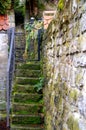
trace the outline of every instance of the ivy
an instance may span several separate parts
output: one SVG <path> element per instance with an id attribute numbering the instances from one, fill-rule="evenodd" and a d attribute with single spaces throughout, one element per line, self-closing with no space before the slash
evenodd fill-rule
<path id="1" fill-rule="evenodd" d="M 11 5 L 11 0 L 0 0 L 0 14 L 4 15 L 2 14 L 7 14 L 7 10 L 10 9 Z"/>

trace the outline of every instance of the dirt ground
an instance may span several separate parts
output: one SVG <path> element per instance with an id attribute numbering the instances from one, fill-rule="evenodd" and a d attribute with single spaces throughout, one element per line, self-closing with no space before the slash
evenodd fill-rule
<path id="1" fill-rule="evenodd" d="M 7 123 L 5 119 L 4 121 L 0 121 L 0 130 L 10 130 L 10 128 L 7 128 L 6 123 Z"/>

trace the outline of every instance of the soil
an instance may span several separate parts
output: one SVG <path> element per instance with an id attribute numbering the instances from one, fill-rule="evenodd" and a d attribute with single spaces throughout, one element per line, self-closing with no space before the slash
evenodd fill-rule
<path id="1" fill-rule="evenodd" d="M 6 124 L 7 124 L 6 120 L 2 121 L 0 121 L 0 130 L 10 130 L 10 128 L 7 128 Z"/>

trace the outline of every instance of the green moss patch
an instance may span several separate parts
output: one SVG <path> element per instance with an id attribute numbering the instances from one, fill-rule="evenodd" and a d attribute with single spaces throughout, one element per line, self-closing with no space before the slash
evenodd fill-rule
<path id="1" fill-rule="evenodd" d="M 78 91 L 74 89 L 75 90 L 71 90 L 70 95 L 70 99 L 73 99 L 71 100 L 76 101 L 78 97 Z"/>
<path id="2" fill-rule="evenodd" d="M 27 64 L 18 64 L 17 68 L 21 69 L 25 69 L 36 70 L 40 70 L 40 64 L 34 64 L 36 63 L 32 64 L 34 63 L 30 64 L 29 63 Z"/>
<path id="3" fill-rule="evenodd" d="M 39 78 L 27 78 L 21 77 L 17 77 L 16 79 L 16 83 L 19 84 L 24 85 L 29 84 L 33 85 L 38 83 L 39 82 Z"/>
<path id="4" fill-rule="evenodd" d="M 35 93 L 35 89 L 33 85 L 20 85 L 16 84 L 15 86 L 14 84 L 13 93 L 15 92 L 22 93 Z"/>
<path id="5" fill-rule="evenodd" d="M 14 116 L 12 119 L 12 124 L 17 124 L 26 125 L 29 124 L 27 125 L 32 124 L 42 124 L 43 123 L 43 119 L 39 116 L 24 116 L 20 115 L 22 116 Z"/>
<path id="6" fill-rule="evenodd" d="M 17 69 L 16 72 L 16 76 L 19 77 L 40 77 L 41 75 L 41 74 L 40 70 L 35 70 L 23 69 Z"/>
<path id="7" fill-rule="evenodd" d="M 73 118 L 73 116 L 72 116 L 68 119 L 67 123 L 70 130 L 80 130 L 79 127 L 78 121 Z"/>
<path id="8" fill-rule="evenodd" d="M 33 103 L 38 102 L 42 99 L 43 95 L 41 94 L 23 94 L 19 93 L 21 94 L 16 93 L 14 96 L 14 102 L 27 103 Z"/>
<path id="9" fill-rule="evenodd" d="M 58 4 L 58 8 L 59 10 L 63 10 L 64 8 L 64 0 L 59 0 Z"/>
<path id="10" fill-rule="evenodd" d="M 24 115 L 22 114 L 26 115 L 31 114 L 37 114 L 42 112 L 42 110 L 43 106 L 41 105 L 40 105 L 36 104 L 38 105 L 34 104 L 27 105 L 21 104 L 13 104 L 13 113 L 20 115 Z"/>

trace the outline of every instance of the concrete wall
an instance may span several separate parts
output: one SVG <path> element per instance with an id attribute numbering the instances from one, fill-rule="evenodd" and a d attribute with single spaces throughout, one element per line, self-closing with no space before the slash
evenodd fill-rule
<path id="1" fill-rule="evenodd" d="M 7 42 L 8 44 L 8 39 L 7 34 L 0 34 L 0 118 L 4 117 L 4 115 L 6 112 L 6 81 L 7 71 L 7 67 L 8 53 L 8 47 Z"/>
<path id="2" fill-rule="evenodd" d="M 45 116 L 46 114 L 45 120 L 46 126 L 46 130 L 85 130 L 86 128 L 86 3 L 83 2 L 85 1 L 80 1 L 78 4 L 76 0 L 71 0 L 73 1 L 69 1 L 65 2 L 63 11 L 57 12 L 56 19 L 52 21 L 44 37 L 43 48 L 44 55 L 43 59 L 44 67 L 44 74 L 46 78 L 45 86 L 44 90 L 45 110 Z"/>

